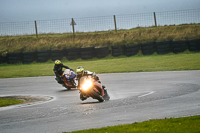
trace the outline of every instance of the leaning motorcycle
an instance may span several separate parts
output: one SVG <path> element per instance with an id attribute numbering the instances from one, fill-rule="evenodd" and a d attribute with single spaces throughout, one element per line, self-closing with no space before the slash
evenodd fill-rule
<path id="1" fill-rule="evenodd" d="M 106 101 L 110 99 L 110 97 L 107 92 L 107 90 L 105 90 L 102 88 L 102 84 L 91 77 L 89 76 L 84 76 L 80 78 L 80 88 L 79 88 L 82 98 L 82 100 L 85 100 L 90 97 L 94 99 L 96 99 L 100 102 L 103 102 L 105 99 Z"/>
<path id="2" fill-rule="evenodd" d="M 62 75 L 62 76 L 54 78 L 56 79 L 58 83 L 62 84 L 62 86 L 63 86 L 68 90 L 70 90 L 72 88 L 76 88 L 75 78 L 76 76 L 75 72 L 69 69 L 65 69 L 65 70 Z"/>

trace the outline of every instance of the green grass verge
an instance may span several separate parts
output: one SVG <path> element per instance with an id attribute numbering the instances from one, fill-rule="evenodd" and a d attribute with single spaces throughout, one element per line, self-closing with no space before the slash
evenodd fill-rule
<path id="1" fill-rule="evenodd" d="M 199 133 L 200 131 L 200 116 L 190 116 L 192 117 L 173 118 L 169 118 L 158 120 L 151 120 L 143 122 L 136 122 L 132 124 L 128 124 L 115 126 L 101 128 L 97 129 L 93 129 L 78 131 L 70 132 L 73 133 L 86 133 L 90 132 L 91 133 Z"/>
<path id="2" fill-rule="evenodd" d="M 0 98 L 0 107 L 2 107 L 12 105 L 19 104 L 25 102 L 22 100 L 20 100 L 12 98 Z"/>
<path id="3" fill-rule="evenodd" d="M 123 57 L 123 56 L 115 58 L 111 56 L 107 57 L 108 58 L 101 59 L 83 60 L 79 59 L 75 61 L 68 61 L 65 59 L 62 60 L 63 63 L 71 68 L 75 70 L 78 66 L 82 66 L 87 70 L 93 71 L 97 73 L 112 73 L 133 72 L 137 72 L 158 71 L 169 71 L 190 70 L 200 70 L 200 53 L 193 53 L 187 52 L 185 53 L 179 54 L 175 54 L 159 55 L 155 54 L 150 56 L 146 56 L 140 55 L 142 56 Z M 0 74 L 1 72 L 0 78 L 8 78 L 25 77 L 46 76 L 52 76 L 54 75 L 53 71 L 54 63 L 53 61 L 48 61 L 47 63 L 23 64 L 0 64 Z"/>

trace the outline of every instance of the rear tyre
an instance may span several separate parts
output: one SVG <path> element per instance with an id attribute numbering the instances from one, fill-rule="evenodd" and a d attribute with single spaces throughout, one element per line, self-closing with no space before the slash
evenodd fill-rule
<path id="1" fill-rule="evenodd" d="M 93 96 L 93 98 L 98 100 L 99 102 L 103 102 L 104 100 L 102 96 L 95 91 L 93 89 L 91 92 Z"/>

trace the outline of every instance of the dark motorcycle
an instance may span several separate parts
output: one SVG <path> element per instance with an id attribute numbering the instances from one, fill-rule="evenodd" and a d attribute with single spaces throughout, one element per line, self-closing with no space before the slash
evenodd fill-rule
<path id="1" fill-rule="evenodd" d="M 107 90 L 104 90 L 102 87 L 101 83 L 92 78 L 93 77 L 88 76 L 84 76 L 80 78 L 80 90 L 79 88 L 81 95 L 80 93 L 81 97 L 80 95 L 81 100 L 86 100 L 87 98 L 92 97 L 93 99 L 97 99 L 99 102 L 103 102 L 105 100 L 109 100 L 110 98 L 110 97 L 107 92 Z"/>
<path id="2" fill-rule="evenodd" d="M 62 75 L 63 76 L 57 77 L 55 78 L 59 84 L 62 84 L 66 89 L 70 90 L 72 88 L 76 88 L 75 78 L 76 76 L 75 72 L 69 69 L 65 69 L 65 70 Z"/>

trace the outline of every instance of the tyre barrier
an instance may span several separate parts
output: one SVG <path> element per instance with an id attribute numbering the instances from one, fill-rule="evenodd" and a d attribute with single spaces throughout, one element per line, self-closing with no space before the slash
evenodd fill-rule
<path id="1" fill-rule="evenodd" d="M 95 48 L 96 57 L 99 58 L 103 58 L 107 56 L 108 56 L 109 52 L 109 47 L 98 47 L 100 48 Z"/>
<path id="2" fill-rule="evenodd" d="M 7 57 L 5 56 L 0 55 L 0 64 L 8 62 L 7 61 Z"/>
<path id="3" fill-rule="evenodd" d="M 138 53 L 140 49 L 140 45 L 138 44 L 139 45 L 135 45 L 125 46 L 125 51 L 126 49 L 125 55 L 129 57 L 129 56 L 133 56 L 137 54 Z"/>
<path id="4" fill-rule="evenodd" d="M 54 61 L 58 59 L 58 60 L 62 60 L 62 59 L 65 55 L 66 51 L 64 50 L 51 50 L 51 60 Z"/>
<path id="5" fill-rule="evenodd" d="M 200 39 L 196 39 L 192 40 L 188 40 L 187 43 L 189 51 L 195 52 L 199 52 L 200 50 Z"/>
<path id="6" fill-rule="evenodd" d="M 41 50 L 37 52 L 37 62 L 42 63 L 46 62 L 50 59 L 51 55 L 51 50 Z"/>
<path id="7" fill-rule="evenodd" d="M 80 55 L 81 53 L 80 57 L 81 55 L 81 59 L 88 60 L 86 59 L 91 59 L 95 57 L 96 57 L 95 52 L 95 51 L 94 47 L 84 47 L 86 48 L 81 48 L 80 52 L 81 50 Z"/>
<path id="8" fill-rule="evenodd" d="M 156 43 L 154 42 L 149 42 L 147 43 L 141 44 L 141 48 L 143 55 L 152 55 L 155 51 L 156 53 Z"/>
<path id="9" fill-rule="evenodd" d="M 125 55 L 126 51 L 126 46 L 124 45 L 120 46 L 111 46 L 112 56 L 117 57 L 123 55 Z"/>
<path id="10" fill-rule="evenodd" d="M 88 47 L 84 48 L 74 48 L 63 50 L 43 50 L 35 52 L 12 53 L 8 53 L 8 54 L 4 56 L 0 55 L 0 64 L 5 63 L 11 64 L 18 63 L 28 64 L 33 62 L 34 61 L 41 63 L 48 61 L 49 59 L 53 60 L 53 61 L 57 59 L 61 60 L 64 56 L 65 57 L 69 60 L 75 60 L 79 58 L 86 59 L 91 59 L 95 57 L 99 58 L 103 58 L 107 56 L 110 52 L 109 47 L 103 47 L 97 48 L 91 47 Z M 139 51 L 141 49 L 143 54 L 146 55 L 150 55 L 157 51 L 158 54 L 166 54 L 171 52 L 178 53 L 183 52 L 188 49 L 191 51 L 195 52 L 199 52 L 200 50 L 200 39 L 193 39 L 195 40 L 180 41 L 176 41 L 154 42 L 145 43 L 140 45 L 120 46 L 111 46 L 111 52 L 112 56 L 116 57 L 122 55 L 131 56 L 136 55 Z"/>
<path id="11" fill-rule="evenodd" d="M 157 53 L 160 54 L 167 54 L 171 52 L 173 52 L 172 49 L 171 45 L 171 41 L 165 41 L 163 42 L 156 42 L 157 48 Z"/>
<path id="12" fill-rule="evenodd" d="M 70 60 L 75 60 L 79 58 L 80 58 L 80 48 L 72 48 L 70 49 L 66 49 L 66 54 L 67 52 L 66 57 L 69 61 Z"/>
<path id="13" fill-rule="evenodd" d="M 23 52 L 23 56 L 22 61 L 23 64 L 29 64 L 33 62 L 33 61 L 37 61 L 37 52 Z"/>
<path id="14" fill-rule="evenodd" d="M 185 52 L 183 51 L 187 50 L 187 45 L 186 41 L 172 41 L 172 46 L 171 44 L 173 52 L 173 53 L 177 54 L 178 53 Z"/>
<path id="15" fill-rule="evenodd" d="M 21 53 L 8 53 L 7 56 L 7 62 L 8 64 L 12 64 L 21 63 L 23 58 L 23 54 Z"/>

